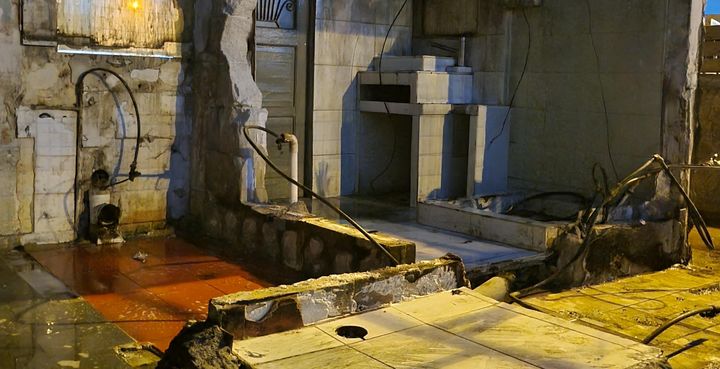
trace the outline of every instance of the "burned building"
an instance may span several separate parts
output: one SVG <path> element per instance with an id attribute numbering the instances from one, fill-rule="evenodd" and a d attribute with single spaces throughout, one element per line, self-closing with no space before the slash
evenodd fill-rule
<path id="1" fill-rule="evenodd" d="M 230 368 L 313 367 L 544 367 L 711 367 L 718 364 L 717 254 L 714 250 L 718 210 L 714 194 L 719 165 L 714 133 L 718 42 L 720 37 L 703 0 L 207 0 L 0 0 L 0 252 L 0 366 L 9 368 L 86 367 Z"/>

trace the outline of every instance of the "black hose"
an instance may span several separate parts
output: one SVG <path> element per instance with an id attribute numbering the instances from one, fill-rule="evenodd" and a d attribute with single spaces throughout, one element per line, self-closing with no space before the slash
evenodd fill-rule
<path id="1" fill-rule="evenodd" d="M 550 197 L 572 197 L 578 200 L 583 206 L 583 208 L 591 204 L 589 199 L 582 194 L 570 191 L 553 191 L 549 192 L 542 192 L 534 194 L 524 198 L 513 204 L 503 213 L 510 215 L 514 214 L 520 206 L 529 202 L 540 199 L 544 199 Z M 550 220 L 556 220 L 560 221 L 571 220 L 577 218 L 577 212 L 576 212 L 567 216 L 555 216 L 547 214 Z"/>
<path id="2" fill-rule="evenodd" d="M 141 119 L 137 102 L 133 93 L 128 83 L 117 73 L 111 70 L 105 68 L 97 67 L 88 70 L 82 73 L 78 78 L 76 85 L 76 90 L 78 105 L 78 110 L 81 114 L 84 104 L 82 87 L 84 79 L 87 75 L 96 72 L 105 72 L 110 74 L 119 80 L 129 94 L 132 103 L 136 118 L 137 131 L 136 140 L 136 144 L 132 163 L 130 165 L 130 170 L 128 174 L 128 179 L 110 184 L 106 188 L 112 187 L 128 181 L 133 181 L 142 174 L 137 171 L 137 165 L 140 145 L 142 140 L 141 133 Z"/>
<path id="3" fill-rule="evenodd" d="M 643 344 L 648 344 L 665 331 L 674 325 L 686 319 L 696 315 L 702 315 L 709 318 L 714 317 L 720 313 L 720 307 L 716 306 L 712 306 L 708 307 L 695 310 L 682 314 L 671 320 L 663 324 L 644 339 L 642 341 Z"/>
<path id="4" fill-rule="evenodd" d="M 569 262 L 567 263 L 547 278 L 532 286 L 513 293 L 512 296 L 518 299 L 529 296 L 539 289 L 546 286 L 560 276 L 566 269 L 580 258 L 597 238 L 593 237 L 592 230 L 596 224 L 602 209 L 608 208 L 614 204 L 631 188 L 641 181 L 659 172 L 664 171 L 669 177 L 674 185 L 678 188 L 689 208 L 691 219 L 698 229 L 701 238 L 708 249 L 713 251 L 715 248 L 712 239 L 705 222 L 702 216 L 696 206 L 664 160 L 660 155 L 654 155 L 653 157 L 621 181 L 609 194 L 603 201 L 601 205 L 593 209 L 587 217 L 583 220 L 579 226 L 583 237 L 583 242 Z M 651 168 L 654 163 L 660 164 L 660 168 Z"/>
<path id="5" fill-rule="evenodd" d="M 383 86 L 382 77 L 382 65 L 386 44 L 392 29 L 397 21 L 408 2 L 408 0 L 405 0 L 399 9 L 389 27 L 384 39 L 381 50 L 378 66 L 378 70 L 379 84 Z M 386 104 L 386 109 L 388 109 L 388 115 L 389 111 Z"/>
<path id="6" fill-rule="evenodd" d="M 362 234 L 376 247 L 382 251 L 396 265 L 400 265 L 400 263 L 386 248 L 378 243 L 367 231 L 348 215 L 325 198 L 318 194 L 308 187 L 300 183 L 286 174 L 280 169 L 270 160 L 250 137 L 249 132 L 250 129 L 256 129 L 267 133 L 277 138 L 279 135 L 272 131 L 264 127 L 253 125 L 243 126 L 243 132 L 245 137 L 252 147 L 263 160 L 276 172 L 285 179 L 294 185 L 299 187 L 319 200 L 334 211 L 338 213 L 341 217 L 347 221 Z"/>
<path id="7" fill-rule="evenodd" d="M 389 27 L 384 39 L 379 58 L 378 69 L 379 86 L 383 86 L 382 75 L 382 66 L 386 44 L 391 32 L 394 26 L 408 2 L 408 0 L 405 0 L 399 9 Z M 370 181 L 370 186 L 373 193 L 377 193 L 375 186 L 375 182 L 384 175 L 391 167 L 395 157 L 396 156 L 398 135 L 397 128 L 394 128 L 393 144 L 391 156 L 384 169 Z M 391 115 L 387 102 L 383 102 L 387 114 Z"/>

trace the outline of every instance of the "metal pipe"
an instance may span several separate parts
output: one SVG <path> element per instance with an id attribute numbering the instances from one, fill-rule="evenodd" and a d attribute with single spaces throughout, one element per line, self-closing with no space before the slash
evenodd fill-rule
<path id="1" fill-rule="evenodd" d="M 280 135 L 280 139 L 284 143 L 288 143 L 290 148 L 290 177 L 294 180 L 292 181 L 298 182 L 299 172 L 299 144 L 297 138 L 294 134 L 290 133 L 284 133 Z M 298 188 L 295 184 L 291 182 L 290 185 L 290 203 L 293 204 L 298 201 Z"/>
<path id="2" fill-rule="evenodd" d="M 467 37 L 463 36 L 460 39 L 460 44 L 458 52 L 458 65 L 459 67 L 463 67 L 465 66 L 466 46 L 466 38 Z"/>
<path id="3" fill-rule="evenodd" d="M 400 265 L 398 259 L 393 256 L 388 249 L 381 245 L 361 226 L 353 219 L 339 208 L 331 203 L 328 199 L 316 193 L 311 189 L 292 179 L 273 163 L 269 158 L 258 146 L 252 139 L 249 132 L 252 129 L 259 130 L 279 139 L 280 135 L 262 126 L 251 125 L 243 126 L 243 134 L 248 142 L 255 151 L 274 171 L 287 180 L 293 183 L 322 202 L 326 206 L 333 210 L 360 232 L 372 244 L 382 252 L 396 265 Z"/>

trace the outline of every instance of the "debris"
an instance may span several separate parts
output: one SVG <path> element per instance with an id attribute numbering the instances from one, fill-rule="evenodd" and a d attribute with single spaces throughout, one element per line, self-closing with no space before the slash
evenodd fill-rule
<path id="1" fill-rule="evenodd" d="M 233 337 L 219 327 L 210 323 L 203 322 L 185 327 L 173 341 L 156 368 L 160 369 L 204 369 L 208 368 L 225 369 L 237 369 L 241 364 L 239 360 L 232 352 Z"/>
<path id="2" fill-rule="evenodd" d="M 79 368 L 80 366 L 80 361 L 66 360 L 62 360 L 57 362 L 57 364 L 61 367 L 75 368 Z"/>
<path id="3" fill-rule="evenodd" d="M 149 254 L 142 251 L 139 251 L 135 253 L 132 258 L 143 263 L 147 263 L 146 262 L 148 255 Z"/>

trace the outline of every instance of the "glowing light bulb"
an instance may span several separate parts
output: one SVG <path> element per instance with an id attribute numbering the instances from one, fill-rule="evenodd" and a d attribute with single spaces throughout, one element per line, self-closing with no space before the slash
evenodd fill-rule
<path id="1" fill-rule="evenodd" d="M 139 9 L 140 5 L 139 1 L 132 1 L 130 7 L 131 5 L 131 8 L 135 10 Z"/>

